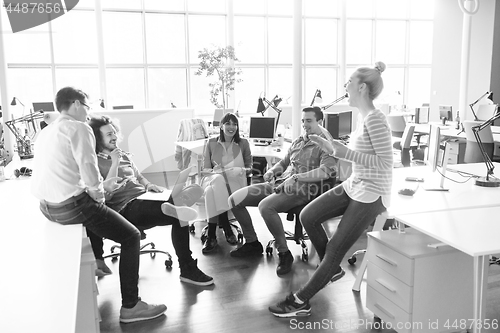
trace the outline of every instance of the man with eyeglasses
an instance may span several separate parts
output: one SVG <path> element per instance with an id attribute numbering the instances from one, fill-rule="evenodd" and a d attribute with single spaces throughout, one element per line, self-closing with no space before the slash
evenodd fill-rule
<path id="1" fill-rule="evenodd" d="M 119 265 L 122 306 L 120 312 L 120 321 L 126 323 L 148 320 L 161 316 L 166 310 L 166 306 L 149 304 L 141 300 L 138 289 L 139 269 L 140 231 L 118 213 L 105 205 L 104 191 L 112 192 L 118 189 L 117 178 L 112 178 L 104 182 L 98 169 L 94 134 L 86 122 L 88 115 L 88 95 L 82 91 L 71 87 L 65 87 L 57 92 L 55 103 L 60 115 L 53 123 L 42 131 L 37 139 L 32 180 L 32 194 L 40 200 L 40 209 L 46 218 L 61 225 L 82 224 L 98 236 L 107 238 L 121 244 L 121 257 Z"/>

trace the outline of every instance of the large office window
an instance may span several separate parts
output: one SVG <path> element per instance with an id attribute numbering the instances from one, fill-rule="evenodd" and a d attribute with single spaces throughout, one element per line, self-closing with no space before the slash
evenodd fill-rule
<path id="1" fill-rule="evenodd" d="M 283 98 L 283 103 L 291 102 L 292 85 L 293 31 L 293 0 L 101 0 L 99 13 L 95 11 L 96 0 L 81 0 L 75 9 L 50 23 L 39 26 L 22 33 L 5 34 L 6 54 L 11 94 L 24 101 L 51 100 L 58 89 L 65 85 L 76 85 L 90 93 L 93 100 L 106 97 L 106 106 L 121 105 L 132 105 L 137 108 L 193 107 L 197 115 L 210 115 L 215 107 L 211 104 L 208 85 L 211 79 L 194 75 L 199 63 L 198 52 L 206 47 L 233 45 L 239 61 L 235 65 L 242 70 L 241 81 L 231 95 L 229 106 L 245 114 L 255 113 L 259 96 L 265 95 L 269 100 L 278 94 Z M 326 104 L 343 94 L 343 84 L 356 67 L 364 65 L 372 66 L 377 59 L 387 63 L 384 94 L 380 98 L 380 103 L 418 105 L 430 100 L 430 87 L 433 23 L 433 0 L 308 0 L 302 2 L 302 102 L 309 105 L 316 89 L 321 89 Z M 6 13 L 2 11 L 3 31 L 8 30 Z M 97 36 L 102 36 L 104 46 L 100 50 Z"/>

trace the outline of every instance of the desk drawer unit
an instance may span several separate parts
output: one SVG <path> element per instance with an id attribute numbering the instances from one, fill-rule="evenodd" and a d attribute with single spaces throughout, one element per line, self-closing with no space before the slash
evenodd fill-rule
<path id="1" fill-rule="evenodd" d="M 454 320 L 473 318 L 473 258 L 449 246 L 441 245 L 436 248 L 427 246 L 441 242 L 408 227 L 404 233 L 394 230 L 369 233 L 368 241 L 367 300 L 367 306 L 373 313 L 396 331 L 405 333 L 434 331 L 439 332 L 447 331 L 445 324 L 451 325 Z"/>

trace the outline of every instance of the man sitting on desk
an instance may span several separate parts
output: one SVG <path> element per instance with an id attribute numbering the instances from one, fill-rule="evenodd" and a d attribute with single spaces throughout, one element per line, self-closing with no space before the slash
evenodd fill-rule
<path id="1" fill-rule="evenodd" d="M 122 216 L 105 205 L 104 191 L 114 191 L 119 186 L 114 178 L 103 182 L 97 166 L 95 148 L 95 139 L 91 129 L 85 122 L 89 111 L 88 95 L 82 91 L 71 87 L 65 87 L 58 91 L 55 101 L 60 115 L 56 121 L 41 132 L 36 143 L 37 154 L 34 160 L 34 171 L 31 182 L 31 189 L 34 196 L 40 200 L 40 209 L 46 218 L 62 225 L 81 224 L 101 237 L 109 238 L 121 244 L 120 281 L 122 304 L 120 311 L 120 322 L 133 322 L 147 320 L 159 317 L 167 310 L 164 304 L 157 305 L 148 304 L 140 299 L 138 290 L 139 268 L 140 232 Z"/>
<path id="2" fill-rule="evenodd" d="M 229 201 L 234 215 L 241 225 L 246 242 L 243 246 L 231 252 L 232 257 L 243 257 L 263 254 L 263 248 L 256 235 L 251 218 L 246 208 L 248 206 L 257 206 L 269 230 L 275 238 L 275 243 L 279 257 L 279 263 L 276 271 L 279 276 L 291 272 L 293 257 L 287 246 L 283 225 L 279 213 L 286 212 L 294 207 L 307 204 L 318 194 L 321 187 L 321 181 L 335 176 L 337 160 L 320 149 L 318 145 L 309 140 L 308 134 L 315 134 L 329 140 L 333 140 L 330 134 L 320 126 L 323 119 L 323 113 L 319 107 L 308 107 L 302 110 L 302 126 L 305 134 L 293 141 L 285 157 L 264 174 L 265 183 L 256 184 L 240 189 L 230 196 Z"/>
<path id="3" fill-rule="evenodd" d="M 122 215 L 139 229 L 144 230 L 157 226 L 172 225 L 171 236 L 173 245 L 178 257 L 181 272 L 180 279 L 184 282 L 204 286 L 213 284 L 213 279 L 202 272 L 197 266 L 197 261 L 192 258 L 189 243 L 189 230 L 187 224 L 183 228 L 178 220 L 188 221 L 197 218 L 196 210 L 182 205 L 191 206 L 202 196 L 202 190 L 200 186 L 195 184 L 187 186 L 182 190 L 179 198 L 170 197 L 168 202 L 136 199 L 146 191 L 161 192 L 162 189 L 148 181 L 139 171 L 128 154 L 119 149 L 117 144 L 118 136 L 118 128 L 108 116 L 90 118 L 89 124 L 93 131 L 96 139 L 96 148 L 99 171 L 106 179 L 117 177 L 121 178 L 123 186 L 106 196 L 106 204 L 111 208 Z M 102 260 L 102 238 L 89 234 L 96 259 Z"/>

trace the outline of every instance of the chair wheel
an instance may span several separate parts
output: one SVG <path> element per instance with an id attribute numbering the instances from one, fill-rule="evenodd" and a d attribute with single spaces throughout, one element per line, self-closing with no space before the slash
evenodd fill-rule
<path id="1" fill-rule="evenodd" d="M 308 262 L 308 255 L 307 253 L 303 253 L 301 259 L 303 260 L 301 261 Z"/>
<path id="2" fill-rule="evenodd" d="M 357 260 L 356 257 L 352 257 L 347 260 L 350 265 L 354 265 L 355 264 Z"/>
<path id="3" fill-rule="evenodd" d="M 111 260 L 113 262 L 115 262 L 119 259 L 116 257 L 112 257 Z"/>
<path id="4" fill-rule="evenodd" d="M 150 255 L 150 256 L 153 260 L 156 256 L 156 253 L 155 252 L 151 252 Z"/>
<path id="5" fill-rule="evenodd" d="M 243 243 L 244 237 L 242 233 L 238 233 L 238 237 L 237 235 L 238 241 L 239 243 Z"/>
<path id="6" fill-rule="evenodd" d="M 189 229 L 190 233 L 195 233 L 195 225 L 193 224 L 189 226 Z"/>
<path id="7" fill-rule="evenodd" d="M 165 264 L 166 268 L 172 268 L 172 264 L 173 264 L 172 260 L 168 259 L 166 261 L 165 259 Z"/>
<path id="8" fill-rule="evenodd" d="M 272 255 L 273 253 L 273 248 L 269 246 L 267 247 L 266 248 L 266 254 L 268 255 Z"/>

